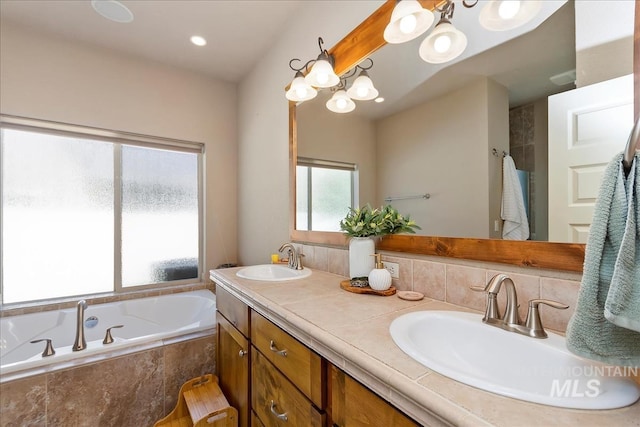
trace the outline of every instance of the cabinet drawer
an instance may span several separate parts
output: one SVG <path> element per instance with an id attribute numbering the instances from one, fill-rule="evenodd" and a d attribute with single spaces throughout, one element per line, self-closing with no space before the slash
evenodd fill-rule
<path id="1" fill-rule="evenodd" d="M 307 398 L 280 372 L 259 352 L 252 346 L 251 352 L 252 360 L 252 408 L 265 427 L 288 426 L 323 427 L 325 423 L 325 415 L 319 412 Z"/>
<path id="2" fill-rule="evenodd" d="M 319 408 L 324 409 L 326 404 L 324 393 L 326 378 L 326 373 L 323 359 L 293 337 L 256 312 L 251 311 L 251 340 L 258 350 Z"/>
<path id="3" fill-rule="evenodd" d="M 218 311 L 247 338 L 249 337 L 249 307 L 226 290 L 219 286 L 216 286 L 216 306 Z"/>

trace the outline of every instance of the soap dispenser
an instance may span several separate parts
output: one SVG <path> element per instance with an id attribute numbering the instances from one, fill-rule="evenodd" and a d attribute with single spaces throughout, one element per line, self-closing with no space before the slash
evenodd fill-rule
<path id="1" fill-rule="evenodd" d="M 381 254 L 374 254 L 370 256 L 375 256 L 375 267 L 369 274 L 368 278 L 369 286 L 373 289 L 379 291 L 383 291 L 389 289 L 391 285 L 392 281 L 391 275 L 389 271 L 385 269 L 381 260 Z"/>

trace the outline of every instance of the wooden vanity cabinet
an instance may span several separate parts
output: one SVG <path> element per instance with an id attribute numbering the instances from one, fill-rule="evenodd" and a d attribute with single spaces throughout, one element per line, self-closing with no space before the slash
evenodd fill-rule
<path id="1" fill-rule="evenodd" d="M 421 426 L 384 400 L 336 367 L 330 364 L 329 369 L 329 401 L 328 405 L 329 419 L 328 425 L 332 427 L 353 427 L 376 426 L 411 427 Z"/>
<path id="2" fill-rule="evenodd" d="M 250 427 L 250 369 L 251 365 L 249 335 L 249 307 L 224 289 L 217 287 L 216 291 L 217 311 L 216 315 L 217 325 L 217 352 L 216 367 L 220 386 L 230 405 L 238 411 L 239 427 Z"/>

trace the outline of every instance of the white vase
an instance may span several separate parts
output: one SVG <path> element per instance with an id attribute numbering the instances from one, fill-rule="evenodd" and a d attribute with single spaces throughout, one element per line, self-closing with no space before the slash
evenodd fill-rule
<path id="1" fill-rule="evenodd" d="M 372 237 L 352 237 L 349 242 L 349 278 L 362 277 L 367 277 L 376 264 L 373 256 L 375 253 L 375 243 Z"/>

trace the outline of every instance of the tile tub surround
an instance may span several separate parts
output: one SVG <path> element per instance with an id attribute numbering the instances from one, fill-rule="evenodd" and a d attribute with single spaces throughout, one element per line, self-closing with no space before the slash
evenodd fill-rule
<path id="1" fill-rule="evenodd" d="M 168 344 L 163 347 L 157 348 L 74 368 L 12 381 L 0 385 L 0 427 L 16 426 L 81 427 L 107 426 L 120 427 L 128 426 L 150 427 L 174 408 L 181 385 L 189 379 L 207 373 L 215 373 L 215 356 L 216 336 L 214 332 L 207 336 Z"/>
<path id="2" fill-rule="evenodd" d="M 531 426 L 563 425 L 570 426 L 637 425 L 640 415 L 640 403 L 621 409 L 602 411 L 570 410 L 529 403 L 492 394 L 449 379 L 428 369 L 408 356 L 395 345 L 389 333 L 389 325 L 393 319 L 408 312 L 420 310 L 471 310 L 467 308 L 427 298 L 421 301 L 404 301 L 395 296 L 383 297 L 350 293 L 342 290 L 338 284 L 346 277 L 317 270 L 308 278 L 286 283 L 252 281 L 238 278 L 235 274 L 238 268 L 212 271 L 211 278 L 227 290 L 315 351 L 409 415 L 419 422 L 428 425 L 487 426 Z M 461 273 L 475 276 L 478 272 L 465 270 Z M 439 270 L 431 274 L 436 278 L 443 273 Z"/>
<path id="3" fill-rule="evenodd" d="M 382 261 L 399 263 L 400 279 L 393 279 L 393 285 L 399 290 L 412 290 L 422 293 L 429 298 L 476 310 L 484 310 L 484 294 L 470 290 L 470 286 L 485 286 L 494 275 L 505 272 L 514 280 L 518 295 L 520 319 L 526 319 L 527 301 L 536 298 L 545 298 L 559 301 L 571 306 L 566 310 L 559 310 L 543 305 L 539 308 L 545 328 L 563 333 L 574 310 L 582 275 L 575 273 L 512 266 L 495 263 L 487 263 L 432 256 L 404 256 L 400 253 L 382 251 Z M 304 262 L 307 267 L 340 275 L 348 275 L 348 250 L 314 245 L 296 244 L 297 249 L 305 255 Z M 500 307 L 504 307 L 505 296 L 503 290 L 499 296 Z"/>

